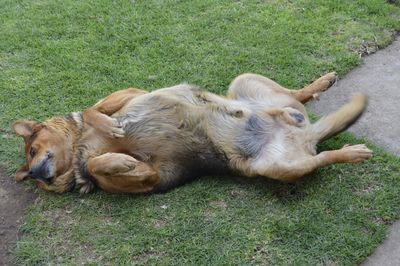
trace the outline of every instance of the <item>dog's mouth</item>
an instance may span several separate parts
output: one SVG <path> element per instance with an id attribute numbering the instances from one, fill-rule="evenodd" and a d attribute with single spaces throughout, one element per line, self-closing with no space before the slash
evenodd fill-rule
<path id="1" fill-rule="evenodd" d="M 50 185 L 52 182 L 54 178 L 54 176 L 49 177 L 45 178 L 40 176 L 41 177 L 38 177 L 28 176 L 33 179 L 41 182 L 47 185 Z"/>
<path id="2" fill-rule="evenodd" d="M 46 178 L 40 177 L 33 178 L 37 181 L 36 184 L 38 187 L 46 191 L 56 192 L 58 193 L 62 193 L 70 191 L 74 189 L 76 184 L 73 173 L 73 169 L 69 169 L 69 170 L 61 175 L 52 175 Z"/>

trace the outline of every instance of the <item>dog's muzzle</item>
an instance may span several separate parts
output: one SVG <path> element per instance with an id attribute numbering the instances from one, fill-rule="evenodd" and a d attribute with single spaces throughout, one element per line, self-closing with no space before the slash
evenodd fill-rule
<path id="1" fill-rule="evenodd" d="M 53 178 L 52 168 L 50 160 L 51 160 L 50 157 L 47 157 L 41 161 L 40 164 L 33 166 L 30 170 L 29 169 L 28 176 L 44 183 L 48 185 L 52 183 L 51 182 Z"/>

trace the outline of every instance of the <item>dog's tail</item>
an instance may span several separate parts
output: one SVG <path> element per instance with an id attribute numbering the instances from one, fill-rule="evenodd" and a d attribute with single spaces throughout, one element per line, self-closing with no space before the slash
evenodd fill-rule
<path id="1" fill-rule="evenodd" d="M 343 106 L 335 112 L 327 116 L 322 118 L 314 124 L 311 127 L 313 138 L 318 143 L 331 137 L 345 130 L 358 120 L 358 119 L 362 114 L 366 107 L 367 103 L 367 95 L 360 93 L 354 95 L 351 101 Z"/>

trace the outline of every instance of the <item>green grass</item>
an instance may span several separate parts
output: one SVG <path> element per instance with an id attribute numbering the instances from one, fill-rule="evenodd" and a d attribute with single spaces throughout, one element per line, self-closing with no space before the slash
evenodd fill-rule
<path id="1" fill-rule="evenodd" d="M 114 90 L 134 86 L 151 90 L 184 82 L 192 83 L 217 93 L 224 93 L 230 81 L 241 72 L 261 73 L 289 87 L 299 88 L 325 72 L 336 70 L 341 76 L 360 62 L 360 55 L 371 52 L 390 43 L 394 32 L 400 29 L 400 6 L 376 0 L 294 1 L 104 1 L 41 0 L 33 1 L 2 0 L 0 4 L 0 161 L 11 173 L 24 161 L 22 140 L 12 135 L 10 125 L 15 119 L 28 118 L 42 120 L 51 116 L 84 109 Z M 206 177 L 166 193 L 140 196 L 112 195 L 100 192 L 85 196 L 75 193 L 60 195 L 40 192 L 40 199 L 28 212 L 22 224 L 23 235 L 17 244 L 15 255 L 18 264 L 155 264 L 191 264 L 198 265 L 221 264 L 314 264 L 343 265 L 360 263 L 384 237 L 389 222 L 400 217 L 400 160 L 374 147 L 375 157 L 361 165 L 336 165 L 320 170 L 299 184 L 289 185 L 261 179 Z M 320 149 L 335 149 L 345 144 L 361 142 L 348 134 L 343 134 L 323 145 Z"/>

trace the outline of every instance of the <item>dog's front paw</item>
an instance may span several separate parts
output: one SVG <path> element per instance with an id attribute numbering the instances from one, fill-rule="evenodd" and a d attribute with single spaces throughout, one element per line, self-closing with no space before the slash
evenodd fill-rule
<path id="1" fill-rule="evenodd" d="M 125 154 L 119 153 L 113 153 L 109 152 L 101 155 L 97 157 L 93 158 L 89 164 L 89 167 L 94 174 L 101 175 L 115 175 L 122 174 L 134 169 L 138 162 L 136 159 L 131 156 Z"/>
<path id="2" fill-rule="evenodd" d="M 79 193 L 83 194 L 87 194 L 94 190 L 95 186 L 95 184 L 90 180 L 86 178 L 83 178 L 80 174 L 76 174 L 75 178 L 76 186 L 79 190 Z"/>
<path id="3" fill-rule="evenodd" d="M 101 115 L 101 119 L 96 126 L 96 128 L 102 132 L 105 135 L 109 137 L 116 138 L 121 138 L 125 136 L 125 133 L 123 129 L 123 126 L 119 123 L 117 119 L 109 117 L 109 116 L 102 114 Z"/>
<path id="4" fill-rule="evenodd" d="M 92 190 L 93 192 L 94 187 L 95 187 L 93 183 L 91 182 L 86 182 L 88 183 L 81 184 L 80 188 L 79 189 L 79 193 L 83 194 L 87 194 L 91 192 Z"/>
<path id="5" fill-rule="evenodd" d="M 372 157 L 373 153 L 372 150 L 368 149 L 366 145 L 365 144 L 351 145 L 351 146 L 346 144 L 339 150 L 341 153 L 342 159 L 346 162 L 352 163 L 356 163 L 361 162 L 368 159 Z"/>

